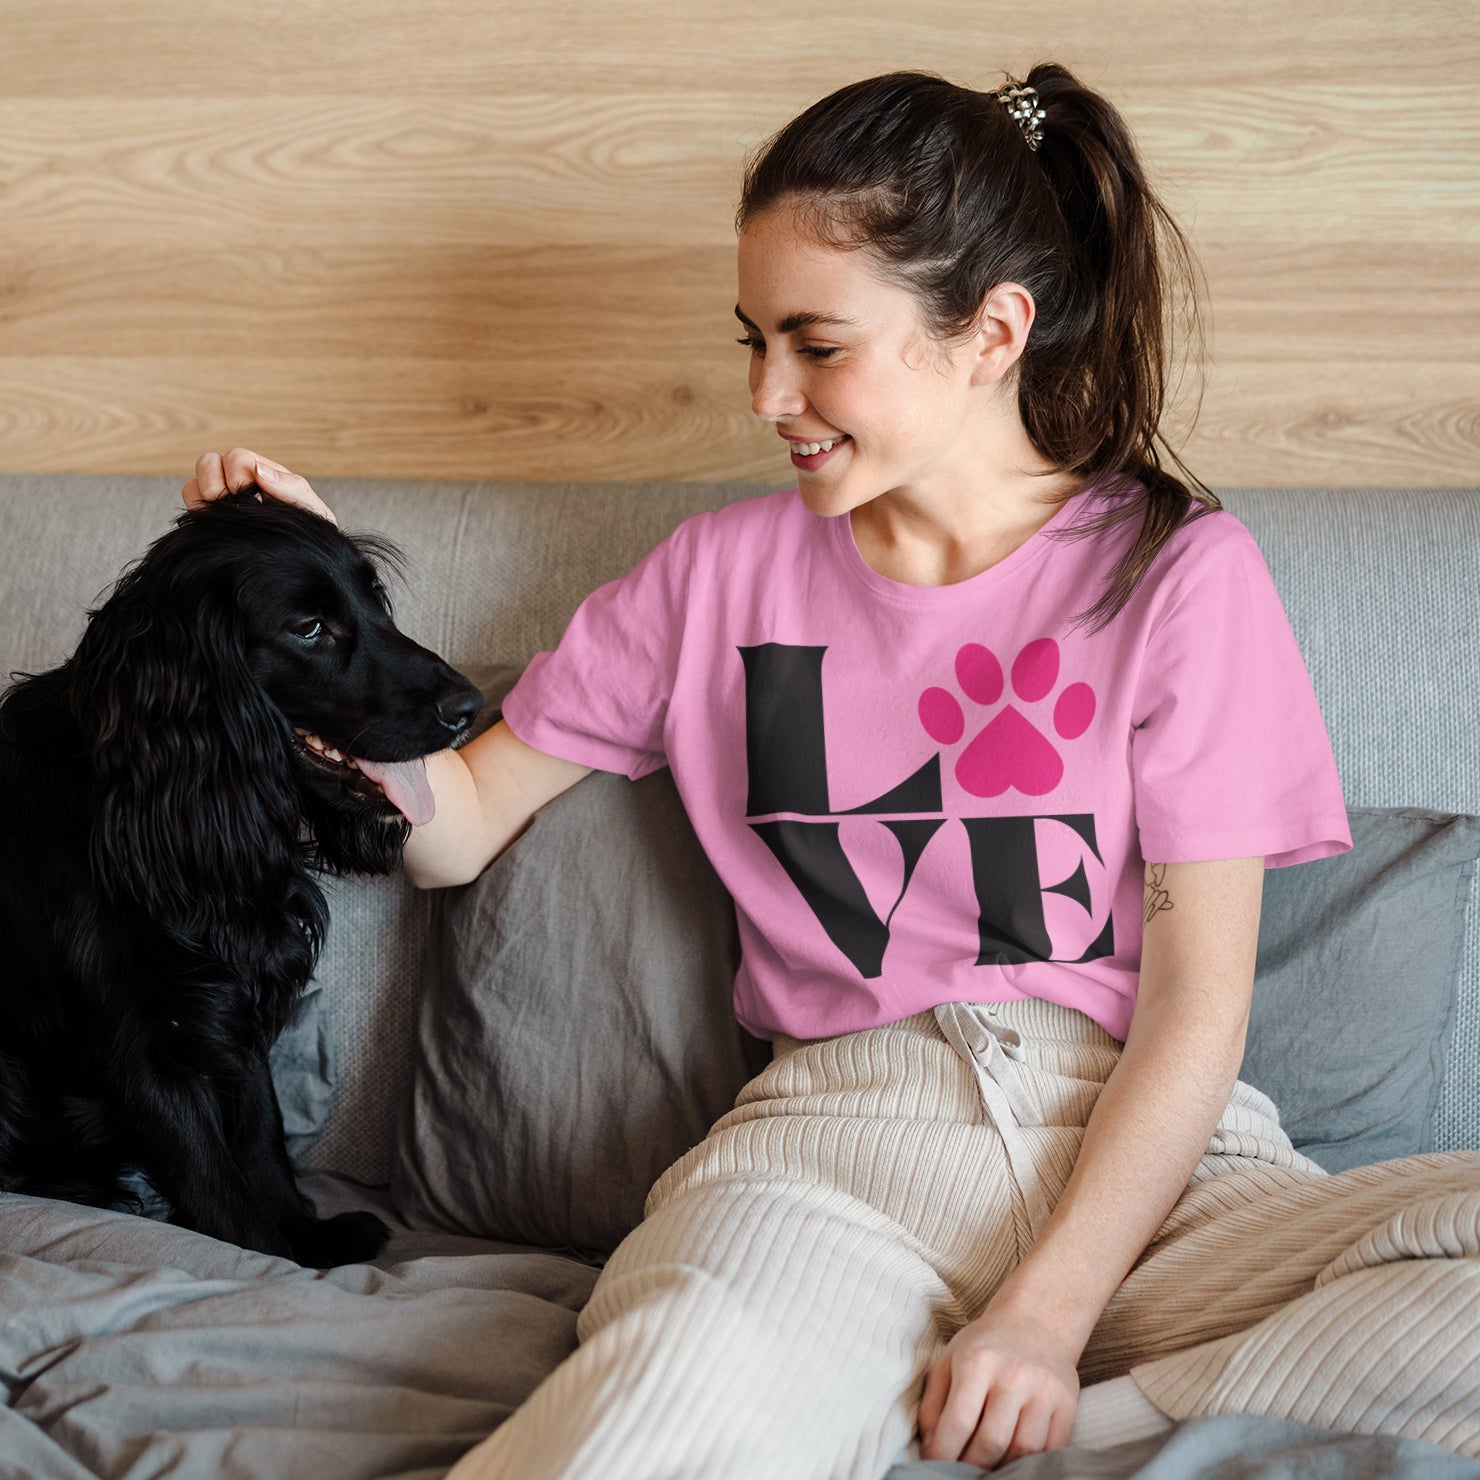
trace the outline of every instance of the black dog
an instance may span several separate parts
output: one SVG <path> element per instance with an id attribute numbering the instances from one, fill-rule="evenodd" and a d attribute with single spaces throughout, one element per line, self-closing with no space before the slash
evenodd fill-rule
<path id="1" fill-rule="evenodd" d="M 425 822 L 432 803 L 420 757 L 465 738 L 482 698 L 461 675 L 396 629 L 375 563 L 397 560 L 384 541 L 347 538 L 326 520 L 247 490 L 185 515 L 121 578 L 65 665 L 15 684 L 0 702 L 0 1188 L 106 1206 L 126 1196 L 123 1179 L 139 1171 L 173 1207 L 173 1221 L 225 1240 L 322 1268 L 373 1257 L 388 1235 L 381 1220 L 361 1211 L 319 1221 L 295 1182 L 266 1058 L 311 976 L 328 918 L 315 870 L 380 874 L 394 869 L 413 822 Z"/>

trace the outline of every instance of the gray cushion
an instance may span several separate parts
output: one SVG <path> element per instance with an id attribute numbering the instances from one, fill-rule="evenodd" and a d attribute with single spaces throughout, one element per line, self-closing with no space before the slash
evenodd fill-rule
<path id="1" fill-rule="evenodd" d="M 730 1002 L 738 951 L 732 905 L 699 846 L 666 770 L 635 783 L 603 772 L 591 775 L 542 809 L 528 830 L 471 886 L 445 892 L 440 949 L 429 964 L 418 1028 L 410 1099 L 391 1180 L 391 1194 L 410 1225 L 607 1253 L 640 1221 L 645 1194 L 663 1170 L 704 1135 L 770 1053 L 736 1026 Z"/>
<path id="2" fill-rule="evenodd" d="M 1480 489 L 1436 488 L 1347 489 L 1218 488 L 1226 507 L 1247 524 L 1264 553 L 1306 661 L 1325 721 L 1349 805 L 1424 809 L 1457 814 L 1480 814 L 1480 746 L 1475 743 L 1477 664 L 1474 636 L 1480 627 Z M 1467 956 L 1463 966 L 1453 1040 L 1436 1117 L 1436 1149 L 1480 1149 L 1480 882 L 1471 885 Z"/>
<path id="3" fill-rule="evenodd" d="M 1432 1150 L 1435 1115 L 1454 1020 L 1471 875 L 1480 849 L 1480 818 L 1409 809 L 1349 808 L 1354 848 L 1347 854 L 1266 873 L 1253 1006 L 1242 1078 L 1271 1095 L 1295 1146 L 1330 1171 Z"/>
<path id="4" fill-rule="evenodd" d="M 436 892 L 415 890 L 400 872 L 384 877 L 325 878 L 324 887 L 330 910 L 330 929 L 315 974 L 316 984 L 274 1057 L 274 1071 L 293 1153 L 299 1164 L 331 1170 L 380 1187 L 388 1183 L 396 1128 L 410 1077 L 410 1052 L 422 972 L 437 913 Z"/>
<path id="5" fill-rule="evenodd" d="M 330 909 L 330 926 L 316 972 L 289 1025 L 271 1049 L 270 1063 L 290 1154 L 297 1166 L 337 1173 L 381 1189 L 390 1181 L 398 1126 L 411 1084 L 411 1054 L 421 983 L 433 935 L 441 923 L 441 892 L 416 890 L 400 872 L 384 877 L 322 877 Z M 501 700 L 522 670 L 515 665 L 469 665 L 466 676 L 484 692 L 486 703 L 470 734 L 477 735 L 494 723 Z"/>

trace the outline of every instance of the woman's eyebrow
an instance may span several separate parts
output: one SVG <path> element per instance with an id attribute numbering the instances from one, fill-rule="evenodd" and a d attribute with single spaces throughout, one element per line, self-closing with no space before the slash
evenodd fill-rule
<path id="1" fill-rule="evenodd" d="M 791 333 L 803 328 L 821 326 L 857 327 L 856 321 L 838 316 L 816 312 L 801 312 L 791 314 L 779 322 L 778 333 Z M 759 332 L 757 326 L 743 312 L 738 305 L 734 308 L 736 316 L 745 327 Z"/>

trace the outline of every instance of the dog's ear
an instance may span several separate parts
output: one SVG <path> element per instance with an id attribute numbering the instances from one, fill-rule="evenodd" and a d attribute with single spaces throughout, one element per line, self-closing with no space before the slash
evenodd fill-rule
<path id="1" fill-rule="evenodd" d="M 210 939 L 226 926 L 251 882 L 290 866 L 289 850 L 296 846 L 297 796 L 288 767 L 282 717 L 264 699 L 248 668 L 235 591 L 220 562 L 203 559 L 184 528 L 160 541 L 122 578 L 111 597 L 94 614 L 72 659 L 71 706 L 90 747 L 95 779 L 93 863 L 100 886 L 148 912 L 158 922 L 198 939 Z"/>

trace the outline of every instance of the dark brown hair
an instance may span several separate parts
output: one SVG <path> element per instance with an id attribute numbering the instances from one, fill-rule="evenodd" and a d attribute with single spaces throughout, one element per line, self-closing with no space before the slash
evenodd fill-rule
<path id="1" fill-rule="evenodd" d="M 1126 124 L 1115 108 L 1060 66 L 1040 63 L 1026 76 L 1045 114 L 1036 151 L 995 93 L 973 91 L 928 73 L 898 72 L 847 85 L 807 109 L 772 138 L 747 168 L 736 220 L 739 228 L 778 204 L 801 211 L 807 227 L 828 245 L 867 250 L 889 277 L 914 291 L 929 330 L 943 341 L 971 333 L 987 294 L 999 283 L 1016 282 L 1033 294 L 1037 312 L 1016 370 L 1020 416 L 1034 446 L 1058 470 L 1073 471 L 1105 492 L 1123 495 L 1102 515 L 1073 527 L 1077 539 L 1139 518 L 1139 531 L 1100 600 L 1081 617 L 1102 628 L 1121 610 L 1167 539 L 1182 523 L 1222 507 L 1217 497 L 1189 472 L 1162 436 L 1160 424 L 1173 365 L 1170 323 L 1180 313 L 1195 352 L 1202 345 L 1197 303 L 1198 269 L 1189 244 L 1148 183 Z M 1162 467 L 1162 449 L 1183 478 Z"/>

